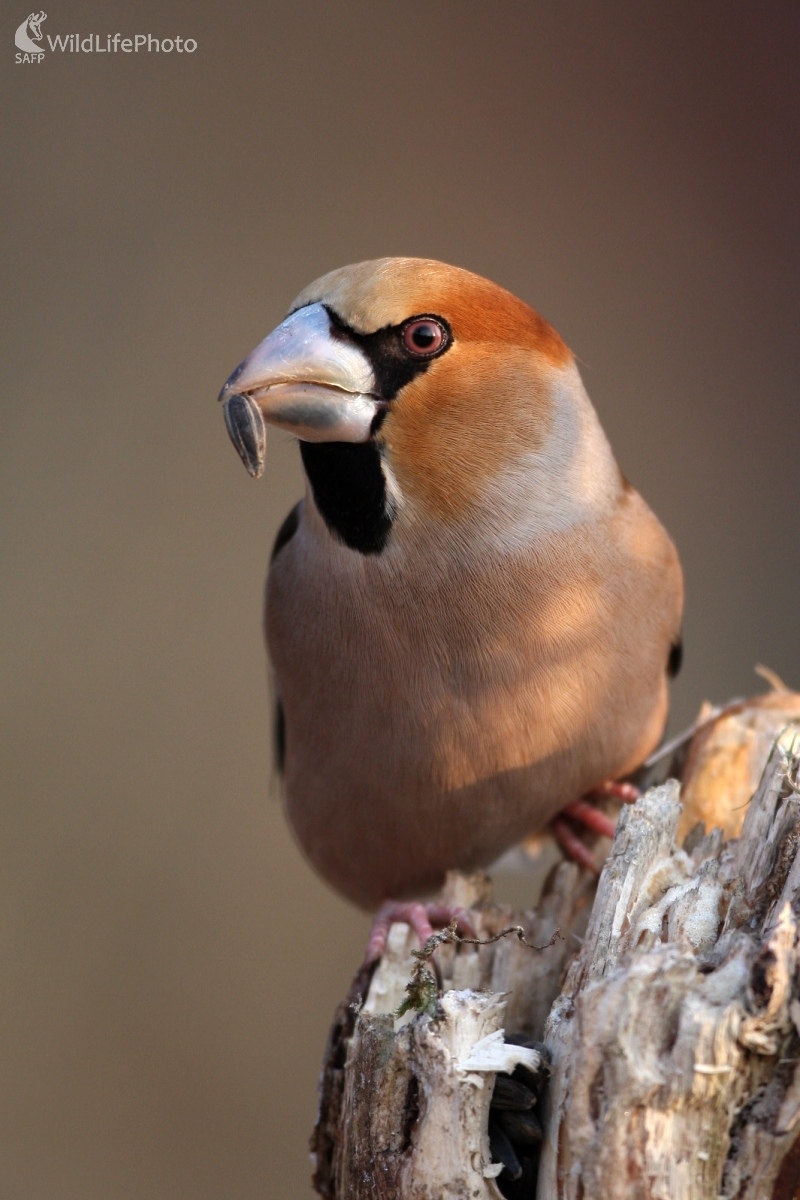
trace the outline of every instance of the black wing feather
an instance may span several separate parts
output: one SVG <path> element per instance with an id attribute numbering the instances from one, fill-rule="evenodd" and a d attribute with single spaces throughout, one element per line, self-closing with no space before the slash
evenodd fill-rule
<path id="1" fill-rule="evenodd" d="M 283 772 L 285 761 L 286 737 L 286 727 L 285 712 L 281 702 L 278 697 L 275 702 L 273 732 L 274 740 L 274 758 L 276 766 L 279 772 Z M 299 501 L 288 514 L 279 528 L 271 553 L 270 560 L 271 565 L 280 552 L 291 540 L 299 526 L 302 501 Z"/>

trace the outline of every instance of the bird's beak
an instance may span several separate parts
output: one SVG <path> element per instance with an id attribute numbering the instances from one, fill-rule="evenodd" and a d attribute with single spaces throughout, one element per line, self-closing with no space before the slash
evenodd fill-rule
<path id="1" fill-rule="evenodd" d="M 376 416 L 384 406 L 375 393 L 374 373 L 368 360 L 354 344 L 332 334 L 330 317 L 324 306 L 318 302 L 296 311 L 268 335 L 234 371 L 220 393 L 229 434 L 249 473 L 256 478 L 263 474 L 266 444 L 265 422 L 279 427 L 309 442 L 367 442 Z"/>

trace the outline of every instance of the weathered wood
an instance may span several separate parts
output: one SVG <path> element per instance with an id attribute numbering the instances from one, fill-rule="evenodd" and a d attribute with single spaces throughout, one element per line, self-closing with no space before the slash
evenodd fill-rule
<path id="1" fill-rule="evenodd" d="M 800 1043 L 791 1008 L 798 1003 L 796 908 L 800 907 L 797 873 L 781 849 L 789 838 L 795 858 L 800 832 L 800 799 L 787 777 L 787 757 L 779 750 L 750 809 L 739 844 L 730 852 L 714 834 L 702 839 L 690 855 L 669 846 L 680 813 L 675 783 L 657 789 L 621 817 L 619 832 L 601 881 L 587 937 L 549 1019 L 546 1037 L 553 1059 L 547 1132 L 540 1177 L 540 1195 L 575 1200 L 587 1196 L 701 1200 L 721 1196 L 763 1200 L 769 1196 L 783 1158 L 794 1139 L 798 1110 L 791 1098 Z M 771 1088 L 770 1118 L 764 1107 Z"/>
<path id="2" fill-rule="evenodd" d="M 748 802 L 754 793 L 776 737 L 785 729 L 784 740 L 787 747 L 797 735 L 797 722 L 800 717 L 800 694 L 777 689 L 729 708 L 720 718 L 693 739 L 682 776 L 682 801 L 684 808 L 678 827 L 678 840 L 682 841 L 694 822 L 701 821 L 707 829 L 719 826 L 727 838 L 739 837 Z M 697 720 L 702 721 L 710 706 L 704 706 Z"/>
<path id="3" fill-rule="evenodd" d="M 393 925 L 386 952 L 368 985 L 362 975 L 334 1023 L 322 1075 L 320 1115 L 312 1142 L 316 1163 L 314 1182 L 320 1195 L 352 1199 L 414 1196 L 416 1200 L 449 1196 L 482 1200 L 501 1196 L 491 1182 L 501 1169 L 490 1158 L 487 1129 L 489 1103 L 496 1073 L 523 1063 L 537 1071 L 540 1059 L 536 1052 L 504 1043 L 500 1030 L 524 1035 L 542 1027 L 575 944 L 559 937 L 537 954 L 512 936 L 484 946 L 443 944 L 437 952 L 436 965 L 443 991 L 442 1008 L 435 1019 L 422 1015 L 393 1016 L 404 999 L 414 965 L 412 953 L 418 944 L 406 925 Z M 510 909 L 490 902 L 487 877 L 452 875 L 442 898 L 470 909 L 479 937 L 488 939 L 515 923 L 522 926 L 527 940 L 539 946 L 550 942 L 559 926 L 585 928 L 594 885 L 574 864 L 562 863 L 553 873 L 537 912 L 513 921 Z M 539 984 L 531 966 L 539 963 Z M 476 1047 L 484 1056 L 474 1065 Z"/>
<path id="4" fill-rule="evenodd" d="M 788 1200 L 800 1195 L 800 1166 L 795 1145 L 800 1129 L 800 817 L 799 758 L 789 737 L 775 741 L 796 699 L 786 698 L 773 706 L 773 729 L 741 710 L 750 750 L 737 749 L 739 778 L 754 770 L 748 755 L 773 753 L 736 839 L 695 828 L 679 847 L 675 832 L 685 820 L 676 781 L 653 789 L 621 814 L 614 844 L 597 886 L 572 864 L 561 864 L 550 874 L 535 912 L 518 915 L 490 901 L 484 876 L 449 879 L 447 899 L 470 908 L 479 937 L 490 939 L 509 926 L 522 925 L 528 941 L 545 946 L 558 928 L 562 936 L 538 952 L 511 936 L 482 946 L 444 944 L 435 953 L 441 997 L 433 1012 L 395 1016 L 415 964 L 416 943 L 405 925 L 392 927 L 387 952 L 371 979 L 358 979 L 333 1031 L 323 1073 L 320 1118 L 313 1142 L 318 1192 L 338 1200 L 431 1200 L 451 1196 L 482 1200 L 535 1195 L 541 1200 Z M 534 1186 L 536 1120 L 494 1116 L 492 1147 L 487 1130 L 494 1080 L 519 1065 L 541 1072 L 537 1050 L 505 1042 L 512 1034 L 544 1039 L 551 1062 L 547 1096 L 532 1109 L 544 1124 L 541 1161 Z M 742 801 L 706 731 L 704 747 L 693 747 L 685 793 L 716 755 L 716 774 Z M 531 1155 L 517 1184 L 508 1175 L 515 1155 Z M 503 1150 L 506 1128 L 523 1140 Z M 708 777 L 696 795 L 712 795 Z"/>

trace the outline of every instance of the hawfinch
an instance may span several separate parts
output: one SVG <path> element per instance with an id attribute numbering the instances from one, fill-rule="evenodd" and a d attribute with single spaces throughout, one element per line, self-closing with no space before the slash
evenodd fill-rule
<path id="1" fill-rule="evenodd" d="M 277 698 L 276 723 L 289 820 L 309 860 L 336 889 L 363 907 L 437 888 L 448 868 L 479 868 L 543 827 L 583 794 L 636 768 L 660 740 L 667 714 L 667 682 L 679 656 L 683 579 L 675 547 L 659 521 L 620 472 L 569 349 L 545 319 L 504 289 L 468 271 L 421 258 L 384 258 L 334 270 L 300 292 L 284 321 L 235 369 L 221 392 L 229 432 L 251 475 L 262 474 L 268 424 L 296 435 L 307 480 L 306 495 L 287 517 L 277 537 L 266 585 L 266 634 Z"/>

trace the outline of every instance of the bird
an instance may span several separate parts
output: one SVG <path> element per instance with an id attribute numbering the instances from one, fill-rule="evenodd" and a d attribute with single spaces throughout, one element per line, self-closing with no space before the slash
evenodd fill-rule
<path id="1" fill-rule="evenodd" d="M 510 291 L 466 269 L 423 258 L 385 257 L 332 270 L 299 292 L 283 321 L 233 371 L 220 392 L 230 438 L 252 476 L 264 473 L 268 425 L 298 438 L 307 489 L 276 535 L 266 586 L 265 631 L 275 691 L 275 728 L 288 820 L 307 859 L 334 889 L 361 907 L 378 911 L 372 957 L 381 950 L 390 918 L 408 917 L 420 936 L 450 915 L 417 900 L 440 886 L 448 869 L 483 869 L 515 844 L 551 824 L 568 846 L 569 814 L 604 831 L 608 818 L 578 799 L 634 771 L 661 740 L 667 719 L 669 678 L 679 666 L 684 583 L 676 545 L 646 503 L 621 472 L 569 348 L 548 321 Z"/>

